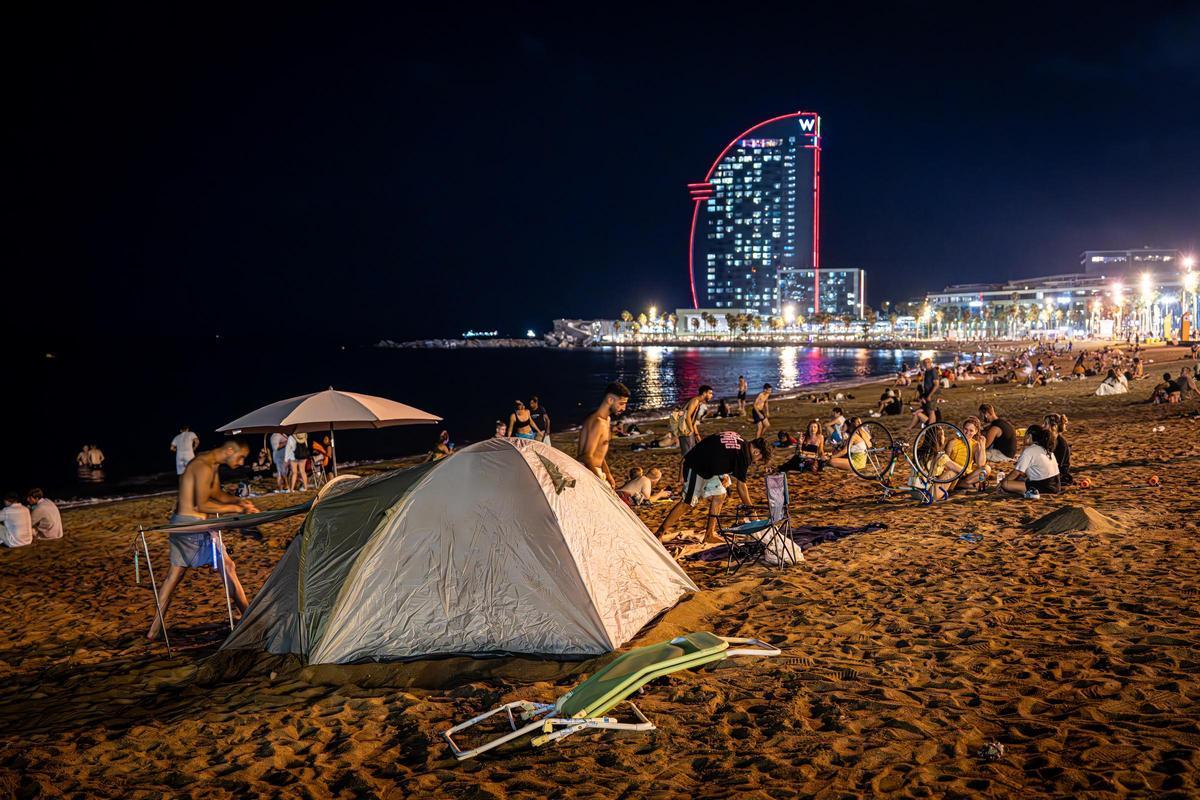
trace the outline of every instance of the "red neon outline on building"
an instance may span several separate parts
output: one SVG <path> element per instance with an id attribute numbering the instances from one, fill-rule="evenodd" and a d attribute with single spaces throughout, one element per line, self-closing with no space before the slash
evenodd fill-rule
<path id="1" fill-rule="evenodd" d="M 813 126 L 813 131 L 802 133 L 813 137 L 814 145 L 805 145 L 804 149 L 814 149 L 814 238 L 813 263 L 815 286 L 818 290 L 814 294 L 814 314 L 819 309 L 819 246 L 817 237 L 819 232 L 819 184 L 820 116 L 817 112 L 800 111 L 768 119 L 749 128 L 736 137 L 723 149 L 705 175 L 705 183 L 711 183 L 711 175 L 731 148 L 755 130 L 775 122 L 803 116 L 812 116 L 816 120 Z M 694 309 L 698 309 L 698 304 L 694 274 L 694 237 L 700 203 L 707 198 L 693 197 L 694 208 L 689 241 L 689 279 Z M 703 184 L 689 183 L 689 188 Z"/>
<path id="2" fill-rule="evenodd" d="M 813 222 L 813 249 L 812 256 L 814 272 L 814 313 L 819 313 L 819 220 L 820 198 L 820 156 L 819 133 L 814 133 L 816 143 L 813 154 L 814 164 L 813 169 L 814 199 Z"/>

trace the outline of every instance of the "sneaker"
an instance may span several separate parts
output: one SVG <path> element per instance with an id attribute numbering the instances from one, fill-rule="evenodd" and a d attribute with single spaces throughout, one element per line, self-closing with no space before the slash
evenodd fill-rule
<path id="1" fill-rule="evenodd" d="M 1024 495 L 1024 499 L 1036 500 L 1040 499 L 1040 492 L 1035 489 L 1027 489 Z"/>
<path id="2" fill-rule="evenodd" d="M 882 415 L 880 413 L 876 411 L 871 411 L 870 416 L 874 418 L 878 418 Z"/>

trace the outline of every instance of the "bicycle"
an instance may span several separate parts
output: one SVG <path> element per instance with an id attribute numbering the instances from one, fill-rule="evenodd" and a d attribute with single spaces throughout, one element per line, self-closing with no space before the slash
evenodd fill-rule
<path id="1" fill-rule="evenodd" d="M 919 431 L 911 446 L 903 440 L 894 440 L 887 428 L 878 422 L 866 421 L 852 433 L 848 442 L 847 455 L 851 470 L 859 477 L 880 484 L 884 501 L 897 493 L 907 491 L 923 505 L 929 505 L 948 496 L 949 488 L 963 473 L 946 453 L 956 439 L 967 452 L 967 464 L 971 463 L 971 444 L 961 430 L 953 424 L 941 422 L 930 424 Z M 913 474 L 906 489 L 896 488 L 892 479 L 898 462 L 901 458 L 908 463 Z"/>

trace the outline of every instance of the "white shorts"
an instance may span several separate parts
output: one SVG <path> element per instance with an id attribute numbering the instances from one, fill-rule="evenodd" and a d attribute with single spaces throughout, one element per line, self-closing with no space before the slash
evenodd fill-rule
<path id="1" fill-rule="evenodd" d="M 996 449 L 994 448 L 989 448 L 986 452 L 986 458 L 988 462 L 1006 462 L 1014 460 L 1013 457 L 1005 455 Z"/>
<path id="2" fill-rule="evenodd" d="M 714 476 L 710 478 L 706 478 L 688 469 L 685 475 L 683 501 L 694 508 L 703 499 L 726 496 L 727 492 L 719 476 Z"/>

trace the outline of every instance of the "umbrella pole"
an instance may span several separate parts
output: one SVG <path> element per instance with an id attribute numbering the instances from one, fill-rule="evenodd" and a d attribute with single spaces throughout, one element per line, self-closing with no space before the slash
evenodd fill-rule
<path id="1" fill-rule="evenodd" d="M 333 425 L 332 424 L 329 430 L 330 436 L 330 459 L 332 466 L 333 476 L 337 478 L 337 467 L 336 450 Z"/>

